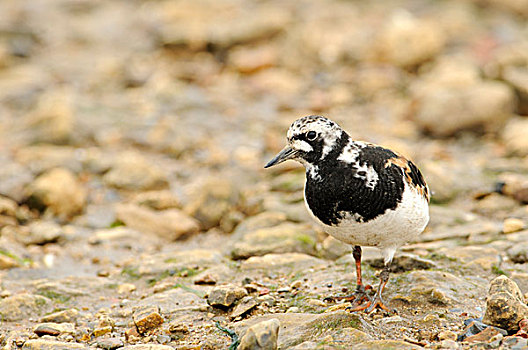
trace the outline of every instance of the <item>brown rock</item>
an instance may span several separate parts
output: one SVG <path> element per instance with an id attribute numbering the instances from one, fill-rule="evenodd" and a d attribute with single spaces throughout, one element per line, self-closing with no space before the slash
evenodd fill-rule
<path id="1" fill-rule="evenodd" d="M 77 318 L 80 312 L 76 309 L 68 309 L 66 310 L 60 311 L 44 316 L 39 320 L 42 322 L 65 323 L 70 323 L 74 322 Z"/>
<path id="2" fill-rule="evenodd" d="M 519 322 L 524 318 L 528 318 L 528 307 L 525 302 L 524 297 L 517 284 L 505 276 L 499 276 L 491 282 L 486 303 L 486 308 L 485 315 L 483 319 L 484 323 L 499 327 L 510 331 L 519 329 Z"/>
<path id="3" fill-rule="evenodd" d="M 62 350 L 69 349 L 67 350 L 87 349 L 91 348 L 85 344 L 52 340 L 46 339 L 29 339 L 22 345 L 22 350 L 44 350 L 42 349 L 51 350 Z"/>
<path id="4" fill-rule="evenodd" d="M 130 204 L 121 204 L 116 207 L 116 215 L 118 219 L 125 223 L 126 226 L 142 232 L 151 232 L 163 238 L 171 240 L 176 240 L 185 236 L 197 233 L 200 229 L 200 225 L 195 219 L 176 209 L 169 209 L 161 211 L 154 211 L 150 209 Z"/>
<path id="5" fill-rule="evenodd" d="M 513 90 L 505 84 L 495 81 L 485 81 L 480 78 L 477 67 L 465 62 L 445 60 L 437 64 L 430 73 L 421 80 L 416 82 L 413 87 L 413 94 L 417 103 L 414 118 L 417 124 L 424 130 L 435 136 L 443 137 L 450 136 L 464 130 L 483 130 L 496 132 L 500 130 L 512 115 L 515 103 L 515 98 Z"/>
<path id="6" fill-rule="evenodd" d="M 526 137 L 528 134 L 528 119 L 524 118 L 513 118 L 508 121 L 502 133 L 502 138 L 505 145 L 508 151 L 512 154 L 523 156 L 528 155 L 528 137 Z"/>
<path id="7" fill-rule="evenodd" d="M 51 311 L 51 300 L 40 295 L 26 294 L 17 294 L 0 300 L 0 315 L 4 321 L 8 322 L 11 321 L 18 321 L 37 316 L 41 313 L 48 311 Z"/>
<path id="8" fill-rule="evenodd" d="M 524 221 L 520 219 L 516 218 L 508 218 L 504 220 L 503 225 L 503 233 L 507 234 L 515 232 L 522 230 L 525 226 Z"/>
<path id="9" fill-rule="evenodd" d="M 212 306 L 223 307 L 231 307 L 234 303 L 247 295 L 246 289 L 232 285 L 224 285 L 215 287 L 209 294 L 207 298 L 207 302 Z"/>
<path id="10" fill-rule="evenodd" d="M 47 323 L 42 323 L 34 327 L 33 331 L 40 337 L 46 335 L 57 336 L 61 334 L 73 334 L 75 330 L 74 323 L 55 323 L 49 322 Z"/>
<path id="11" fill-rule="evenodd" d="M 274 318 L 269 320 L 258 323 L 250 327 L 242 337 L 240 341 L 239 350 L 276 350 L 278 345 L 277 345 L 280 322 L 278 319 Z"/>
<path id="12" fill-rule="evenodd" d="M 188 200 L 184 207 L 184 212 L 196 218 L 202 225 L 206 229 L 219 225 L 222 218 L 231 210 L 237 199 L 236 187 L 233 185 L 232 181 L 225 177 L 219 176 L 208 176 L 210 177 L 200 178 L 191 184 L 186 188 L 186 192 Z"/>
<path id="13" fill-rule="evenodd" d="M 133 316 L 135 325 L 136 325 L 137 329 L 140 334 L 144 335 L 150 331 L 157 328 L 162 325 L 164 321 L 159 313 L 159 309 L 156 307 L 147 308 L 142 310 L 137 311 Z"/>
<path id="14" fill-rule="evenodd" d="M 378 59 L 384 61 L 388 61 L 398 66 L 408 67 L 423 63 L 438 54 L 444 47 L 446 40 L 446 36 L 441 27 L 433 21 L 418 18 L 409 12 L 401 10 L 392 15 L 386 25 L 382 28 L 375 44 L 375 49 Z"/>
<path id="15" fill-rule="evenodd" d="M 83 211 L 86 200 L 86 191 L 73 173 L 68 170 L 61 168 L 55 168 L 41 175 L 31 184 L 27 190 L 27 199 L 30 206 L 40 210 L 48 209 L 57 216 L 65 218 L 78 214 Z"/>
<path id="16" fill-rule="evenodd" d="M 242 315 L 246 313 L 258 305 L 258 303 L 254 298 L 250 296 L 246 296 L 237 304 L 230 316 L 231 318 L 235 318 Z"/>
<path id="17" fill-rule="evenodd" d="M 132 152 L 126 152 L 118 157 L 114 165 L 109 172 L 105 174 L 103 178 L 104 182 L 110 186 L 126 190 L 153 190 L 166 188 L 168 184 L 167 176 L 164 170 L 160 168 L 157 164 L 138 153 Z"/>
<path id="18" fill-rule="evenodd" d="M 42 95 L 39 100 L 35 110 L 26 116 L 25 123 L 26 127 L 32 135 L 32 143 L 42 142 L 59 144 L 63 144 L 72 141 L 73 133 L 75 129 L 75 117 L 72 96 L 64 90 L 54 90 L 56 91 L 47 92 Z"/>
<path id="19" fill-rule="evenodd" d="M 489 342 L 492 338 L 498 334 L 502 333 L 494 327 L 487 327 L 481 332 L 477 334 L 468 337 L 464 339 L 464 342 L 471 343 L 485 343 Z"/>

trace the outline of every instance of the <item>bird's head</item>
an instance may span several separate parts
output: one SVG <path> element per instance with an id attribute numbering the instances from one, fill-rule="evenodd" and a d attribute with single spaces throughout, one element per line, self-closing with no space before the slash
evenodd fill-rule
<path id="1" fill-rule="evenodd" d="M 338 124 L 322 116 L 307 116 L 299 119 L 292 123 L 287 133 L 287 145 L 269 162 L 264 166 L 267 168 L 281 163 L 289 159 L 296 160 L 304 164 L 315 164 L 326 157 L 338 142 L 344 132 Z"/>

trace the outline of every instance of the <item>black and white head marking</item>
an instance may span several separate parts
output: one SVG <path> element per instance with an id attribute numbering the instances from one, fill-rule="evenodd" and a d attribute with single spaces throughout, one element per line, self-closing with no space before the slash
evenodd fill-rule
<path id="1" fill-rule="evenodd" d="M 309 157 L 304 157 L 305 162 L 312 157 L 314 161 L 325 158 L 335 146 L 343 133 L 342 129 L 334 122 L 326 118 L 319 116 L 308 116 L 296 120 L 290 127 L 287 134 L 288 141 L 291 147 L 296 150 L 305 154 L 315 152 Z"/>

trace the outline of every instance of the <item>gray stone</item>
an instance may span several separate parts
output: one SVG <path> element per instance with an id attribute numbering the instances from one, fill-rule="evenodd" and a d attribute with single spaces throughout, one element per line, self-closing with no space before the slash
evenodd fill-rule
<path id="1" fill-rule="evenodd" d="M 15 294 L 17 295 L 10 296 L 4 299 L 0 300 L 0 315 L 4 321 L 18 321 L 37 316 L 43 313 L 51 311 L 51 300 L 43 296 L 30 294 Z"/>
<path id="2" fill-rule="evenodd" d="M 124 346 L 124 342 L 121 339 L 117 338 L 104 338 L 102 339 L 98 339 L 97 342 L 97 347 L 107 350 L 114 350 L 120 348 Z"/>
<path id="3" fill-rule="evenodd" d="M 277 271 L 288 272 L 304 270 L 312 268 L 320 268 L 328 265 L 328 263 L 323 260 L 301 253 L 286 253 L 282 254 L 267 254 L 263 256 L 250 257 L 241 264 L 241 270 L 256 270 Z"/>
<path id="4" fill-rule="evenodd" d="M 67 310 L 58 311 L 40 318 L 40 322 L 44 322 L 65 323 L 74 323 L 77 319 L 79 315 L 79 311 L 76 309 L 65 309 Z"/>
<path id="5" fill-rule="evenodd" d="M 462 303 L 466 299 L 472 299 L 477 296 L 483 286 L 479 285 L 478 280 L 472 279 L 471 283 L 450 273 L 441 271 L 428 271 L 419 270 L 413 271 L 406 275 L 403 284 L 401 280 L 398 284 L 406 286 L 401 290 L 401 294 L 394 295 L 394 299 L 401 300 L 414 304 L 421 304 L 425 301 L 437 305 L 456 305 Z"/>
<path id="6" fill-rule="evenodd" d="M 141 308 L 145 308 L 147 309 L 155 305 L 159 308 L 161 314 L 169 316 L 170 315 L 179 315 L 183 312 L 190 311 L 202 311 L 207 310 L 210 308 L 203 298 L 204 291 L 200 289 L 182 287 L 180 288 L 176 288 L 154 294 L 144 299 L 137 303 L 136 307 Z"/>
<path id="7" fill-rule="evenodd" d="M 504 173 L 499 176 L 499 181 L 501 184 L 501 194 L 511 197 L 521 203 L 528 203 L 528 176 L 523 175 L 518 173 Z"/>
<path id="8" fill-rule="evenodd" d="M 520 243 L 513 246 L 507 250 L 507 254 L 511 261 L 515 262 L 513 263 L 518 263 L 523 264 L 528 262 L 528 243 Z"/>
<path id="9" fill-rule="evenodd" d="M 411 13 L 402 9 L 392 14 L 382 27 L 379 34 L 374 43 L 374 50 L 377 58 L 382 61 L 387 61 L 395 65 L 405 67 L 411 67 L 422 63 L 438 54 L 444 47 L 446 40 L 446 36 L 442 29 L 433 21 L 416 17 Z"/>
<path id="10" fill-rule="evenodd" d="M 528 137 L 525 136 L 528 135 L 528 119 L 524 118 L 513 118 L 508 121 L 502 133 L 502 138 L 505 145 L 508 151 L 512 154 L 523 156 L 528 155 Z"/>
<path id="11" fill-rule="evenodd" d="M 130 345 L 119 348 L 122 350 L 174 350 L 173 346 L 154 344 L 139 344 L 137 345 Z"/>
<path id="12" fill-rule="evenodd" d="M 80 149 L 69 146 L 61 146 L 46 144 L 40 144 L 25 147 L 18 150 L 16 154 L 16 160 L 20 163 L 28 167 L 34 173 L 42 173 L 57 168 L 61 168 L 66 169 L 74 173 L 79 173 L 84 169 L 79 155 L 82 151 Z"/>
<path id="13" fill-rule="evenodd" d="M 156 210 L 163 210 L 168 209 L 181 208 L 181 199 L 176 194 L 169 190 L 161 190 L 157 191 L 149 191 L 140 193 L 134 197 L 133 202 L 134 204 L 147 207 Z"/>
<path id="14" fill-rule="evenodd" d="M 42 142 L 46 143 L 63 144 L 73 141 L 73 137 L 75 129 L 75 114 L 73 102 L 73 96 L 69 93 L 67 89 L 58 89 L 56 90 L 49 90 L 40 96 L 38 103 L 35 109 L 24 118 L 23 122 L 30 135 L 30 143 L 38 143 Z"/>
<path id="15" fill-rule="evenodd" d="M 39 176 L 27 189 L 27 199 L 30 206 L 37 209 L 42 210 L 46 209 L 50 211 L 54 214 L 62 218 L 67 218 L 80 213 L 84 208 L 86 200 L 86 191 L 83 186 L 73 173 L 68 170 L 61 168 L 55 168 Z"/>
<path id="16" fill-rule="evenodd" d="M 513 336 L 504 337 L 504 338 L 502 342 L 502 345 L 510 349 L 520 350 L 524 348 L 525 350 L 528 345 L 528 339 L 520 337 Z"/>
<path id="17" fill-rule="evenodd" d="M 273 227 L 259 229 L 253 232 L 247 232 L 240 241 L 236 241 L 231 252 L 232 259 L 245 259 L 254 256 L 259 256 L 271 253 L 286 253 L 295 252 L 315 255 L 316 232 L 309 226 L 301 224 L 284 223 L 277 226 Z"/>
<path id="18" fill-rule="evenodd" d="M 355 350 L 361 350 L 365 349 L 372 350 L 382 350 L 386 349 L 403 350 L 414 350 L 423 349 L 423 347 L 416 345 L 411 344 L 407 342 L 400 340 L 370 340 L 357 344 L 353 345 L 350 349 Z"/>
<path id="19" fill-rule="evenodd" d="M 247 233 L 254 232 L 260 229 L 268 228 L 273 227 L 285 222 L 287 219 L 286 215 L 282 212 L 270 212 L 266 211 L 247 218 L 241 222 L 236 228 L 232 234 L 233 241 L 237 241 L 242 239 Z"/>
<path id="20" fill-rule="evenodd" d="M 185 4 L 185 7 L 177 3 L 168 3 L 157 10 L 162 14 L 159 30 L 162 42 L 166 45 L 178 47 L 184 46 L 195 49 L 205 49 L 208 44 L 216 47 L 225 48 L 244 43 L 267 39 L 282 31 L 289 20 L 289 14 L 272 6 L 259 6 L 259 11 L 254 11 L 251 7 L 241 6 L 234 8 L 226 4 L 208 0 Z M 195 13 L 202 13 L 198 18 Z"/>
<path id="21" fill-rule="evenodd" d="M 185 187 L 185 192 L 187 200 L 184 206 L 184 212 L 198 220 L 206 230 L 219 225 L 222 219 L 234 206 L 238 200 L 238 195 L 237 188 L 230 179 L 224 176 L 217 176 L 212 175 L 205 177 L 200 177 Z"/>
<path id="22" fill-rule="evenodd" d="M 0 169 L 0 194 L 8 197 L 20 203 L 24 199 L 25 193 L 24 189 L 33 181 L 34 177 L 28 168 L 12 161 L 12 160 L 0 154 L 0 161 L 3 165 Z"/>
<path id="23" fill-rule="evenodd" d="M 119 189 L 130 190 L 147 190 L 162 189 L 168 187 L 168 182 L 166 173 L 155 163 L 149 160 L 140 154 L 133 152 L 127 152 L 122 154 L 117 158 L 115 163 L 109 172 L 104 175 L 103 180 L 108 185 Z"/>
<path id="24" fill-rule="evenodd" d="M 33 221 L 29 226 L 27 231 L 21 231 L 19 235 L 15 238 L 26 245 L 34 244 L 41 245 L 56 242 L 65 235 L 61 226 L 53 222 L 49 221 Z"/>
<path id="25" fill-rule="evenodd" d="M 240 316 L 248 312 L 254 308 L 258 305 L 258 303 L 255 298 L 250 296 L 247 296 L 242 298 L 242 299 L 236 306 L 232 312 L 230 316 L 231 318 L 235 318 Z"/>
<path id="26" fill-rule="evenodd" d="M 402 253 L 395 256 L 391 264 L 391 272 L 402 272 L 414 270 L 425 270 L 434 268 L 438 267 L 436 263 L 428 259 L 422 258 L 418 256 L 411 254 Z M 362 260 L 368 263 L 373 267 L 378 268 L 383 268 L 385 262 L 380 258 L 369 260 Z"/>
<path id="27" fill-rule="evenodd" d="M 315 341 L 317 342 L 321 340 L 321 331 L 325 334 L 330 334 L 337 339 L 349 339 L 350 343 L 343 343 L 351 346 L 356 342 L 370 339 L 369 335 L 365 333 L 366 329 L 360 315 L 347 312 L 340 311 L 320 314 L 294 313 L 287 313 L 273 314 L 253 317 L 247 320 L 234 323 L 234 327 L 238 334 L 243 334 L 250 327 L 259 323 L 273 319 L 277 319 L 280 323 L 280 331 L 278 339 L 278 346 L 282 349 L 288 349 L 303 342 L 310 341 Z M 344 329 L 352 328 L 356 331 L 346 331 L 344 335 L 340 338 L 339 332 Z"/>
<path id="28" fill-rule="evenodd" d="M 169 209 L 161 211 L 154 211 L 150 209 L 130 204 L 119 204 L 116 208 L 116 215 L 118 219 L 125 223 L 126 226 L 139 231 L 147 233 L 153 233 L 163 238 L 170 240 L 175 240 L 197 233 L 200 229 L 200 224 L 193 218 L 177 209 Z"/>
<path id="29" fill-rule="evenodd" d="M 256 324 L 248 328 L 245 334 L 242 337 L 238 349 L 243 350 L 276 350 L 280 323 L 279 319 L 271 319 Z"/>
<path id="30" fill-rule="evenodd" d="M 464 246 L 466 247 L 443 248 L 439 249 L 437 253 L 443 254 L 449 258 L 458 260 L 466 266 L 471 267 L 478 267 L 489 271 L 494 266 L 498 265 L 500 259 L 499 252 L 495 248 L 483 246 Z"/>
<path id="31" fill-rule="evenodd" d="M 499 131 L 512 114 L 515 104 L 515 98 L 513 90 L 505 84 L 494 81 L 484 81 L 480 79 L 478 69 L 470 63 L 446 59 L 440 61 L 426 77 L 414 86 L 414 96 L 417 102 L 417 107 L 414 119 L 421 128 L 435 136 L 444 137 L 453 135 L 461 131 L 476 130 Z"/>
<path id="32" fill-rule="evenodd" d="M 351 246 L 340 241 L 331 236 L 327 236 L 322 243 L 320 253 L 325 259 L 335 260 L 345 255 L 352 253 L 352 248 Z"/>
<path id="33" fill-rule="evenodd" d="M 236 302 L 244 297 L 248 295 L 246 289 L 232 285 L 226 285 L 222 286 L 217 286 L 212 289 L 209 294 L 207 298 L 207 302 L 212 306 L 221 307 L 230 307 Z"/>
<path id="34" fill-rule="evenodd" d="M 528 308 L 523 295 L 516 283 L 505 276 L 499 276 L 492 281 L 490 285 L 488 295 L 486 301 L 486 309 L 483 321 L 484 323 L 499 327 L 511 331 L 519 330 L 519 322 L 523 319 L 528 317 Z"/>
<path id="35" fill-rule="evenodd" d="M 31 339 L 26 341 L 22 347 L 22 350 L 62 350 L 89 349 L 90 347 L 84 344 L 80 343 L 65 342 L 53 340 L 45 339 Z"/>

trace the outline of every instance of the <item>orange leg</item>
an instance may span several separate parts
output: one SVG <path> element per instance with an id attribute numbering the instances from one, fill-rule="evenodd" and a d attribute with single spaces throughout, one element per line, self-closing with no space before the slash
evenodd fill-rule
<path id="1" fill-rule="evenodd" d="M 360 246 L 354 246 L 353 251 L 353 256 L 355 260 L 356 270 L 356 276 L 357 280 L 356 289 L 352 295 L 344 297 L 337 297 L 333 299 L 340 300 L 344 300 L 348 301 L 353 302 L 353 307 L 361 306 L 365 302 L 369 302 L 370 299 L 365 291 L 373 288 L 370 285 L 364 286 L 362 282 L 361 261 L 361 257 L 362 251 Z"/>
<path id="2" fill-rule="evenodd" d="M 365 304 L 350 308 L 349 311 L 353 312 L 365 310 L 366 313 L 371 313 L 376 308 L 380 308 L 388 312 L 395 312 L 387 306 L 383 300 L 382 295 L 384 289 L 388 281 L 390 272 L 390 264 L 384 265 L 384 267 L 380 275 L 380 283 L 376 293 L 374 297 Z"/>

